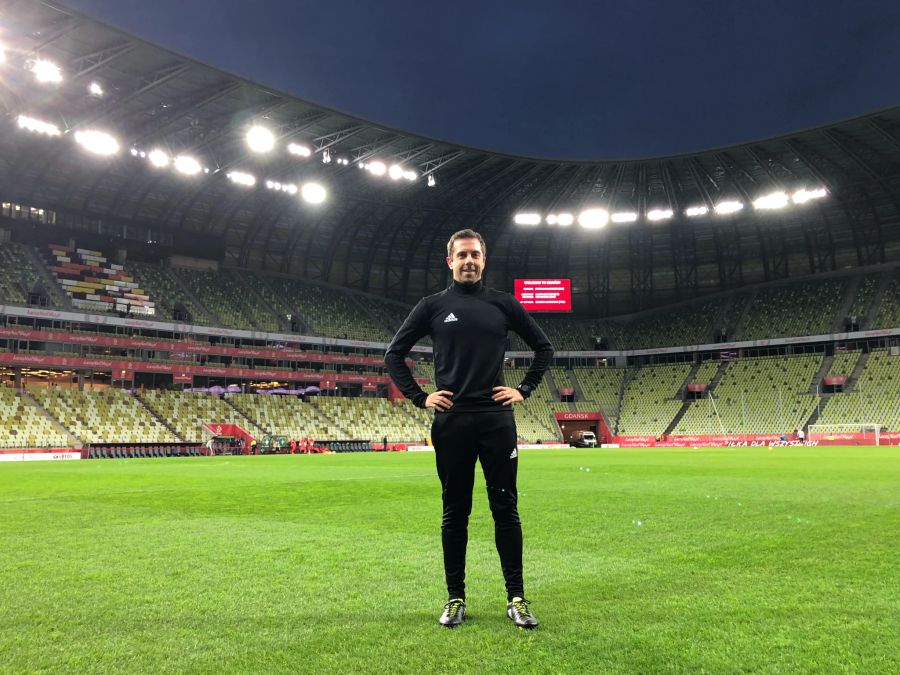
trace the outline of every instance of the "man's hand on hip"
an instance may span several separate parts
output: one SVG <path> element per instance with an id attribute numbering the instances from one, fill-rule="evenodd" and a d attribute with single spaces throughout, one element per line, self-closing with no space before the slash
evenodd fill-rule
<path id="1" fill-rule="evenodd" d="M 493 387 L 494 394 L 491 398 L 495 401 L 502 402 L 504 406 L 511 405 L 514 403 L 522 402 L 524 399 L 521 393 L 518 389 L 504 386 Z"/>
<path id="2" fill-rule="evenodd" d="M 432 408 L 439 411 L 448 411 L 453 405 L 451 398 L 454 394 L 452 392 L 445 390 L 441 390 L 432 393 L 427 396 L 425 403 L 425 408 Z"/>

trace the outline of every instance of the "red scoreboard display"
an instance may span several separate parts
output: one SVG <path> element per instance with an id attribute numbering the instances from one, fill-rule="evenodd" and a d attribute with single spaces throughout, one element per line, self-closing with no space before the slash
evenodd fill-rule
<path id="1" fill-rule="evenodd" d="M 514 284 L 515 296 L 528 312 L 572 312 L 571 291 L 571 279 L 515 279 Z"/>

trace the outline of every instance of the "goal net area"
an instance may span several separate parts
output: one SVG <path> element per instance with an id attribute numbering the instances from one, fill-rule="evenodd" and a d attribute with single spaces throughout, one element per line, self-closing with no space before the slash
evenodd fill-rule
<path id="1" fill-rule="evenodd" d="M 880 437 L 881 425 L 877 423 L 844 423 L 840 424 L 813 424 L 808 427 L 808 440 L 827 441 L 846 441 L 850 444 L 875 445 L 880 445 Z"/>

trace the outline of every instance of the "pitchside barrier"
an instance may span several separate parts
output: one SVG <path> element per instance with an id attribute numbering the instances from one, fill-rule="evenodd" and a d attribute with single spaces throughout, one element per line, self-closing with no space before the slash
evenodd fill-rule
<path id="1" fill-rule="evenodd" d="M 781 434 L 718 434 L 716 435 L 671 435 L 658 437 L 652 436 L 617 436 L 612 439 L 612 444 L 621 447 L 692 447 L 696 446 L 721 447 L 738 444 L 743 445 L 768 445 L 772 443 L 783 443 Z M 871 432 L 859 433 L 841 432 L 814 435 L 810 433 L 807 441 L 799 441 L 794 434 L 785 434 L 788 443 L 824 445 L 900 445 L 900 432 L 882 432 L 877 436 Z"/>

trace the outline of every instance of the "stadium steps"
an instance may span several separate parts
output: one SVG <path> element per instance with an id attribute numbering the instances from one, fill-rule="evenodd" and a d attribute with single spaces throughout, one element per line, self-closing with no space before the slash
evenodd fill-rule
<path id="1" fill-rule="evenodd" d="M 871 352 L 864 352 L 859 356 L 856 366 L 848 379 L 843 389 L 844 392 L 851 392 L 855 390 L 857 383 L 865 368 Z"/>
<path id="2" fill-rule="evenodd" d="M 292 318 L 291 321 L 296 323 L 300 334 L 305 335 L 313 335 L 314 331 L 309 323 L 297 309 L 293 303 L 287 302 L 283 295 L 282 296 L 268 280 L 272 277 L 256 272 L 253 275 L 256 282 L 264 285 L 273 297 L 281 300 L 289 310 Z M 277 310 L 275 314 L 281 314 Z M 290 332 L 290 326 L 288 326 L 288 332 Z"/>
<path id="3" fill-rule="evenodd" d="M 221 399 L 224 403 L 234 410 L 243 418 L 252 424 L 261 429 L 268 435 L 274 435 L 274 430 L 264 426 L 258 421 L 252 417 L 245 411 L 228 398 L 223 396 Z"/>
<path id="4" fill-rule="evenodd" d="M 390 334 L 393 335 L 396 331 L 395 327 L 392 327 L 383 322 L 378 314 L 372 311 L 367 305 L 364 297 L 356 293 L 349 292 L 348 295 L 353 303 L 359 307 L 370 323 L 381 327 Z"/>
<path id="5" fill-rule="evenodd" d="M 573 370 L 568 370 L 567 372 L 569 379 L 569 385 L 573 387 L 575 391 L 575 401 L 580 402 L 585 402 L 590 400 L 585 394 Z"/>
<path id="6" fill-rule="evenodd" d="M 701 361 L 695 362 L 678 391 L 677 397 L 684 399 L 687 391 L 687 385 L 693 382 L 701 365 Z"/>
<path id="7" fill-rule="evenodd" d="M 42 279 L 42 287 L 47 293 L 54 306 L 59 309 L 75 311 L 71 298 L 61 290 L 60 283 L 49 269 L 46 262 L 32 246 L 23 246 L 22 249 L 25 250 L 35 269 Z"/>
<path id="8" fill-rule="evenodd" d="M 148 411 L 154 419 L 167 429 L 177 438 L 186 443 L 188 440 L 179 434 L 175 428 L 162 416 L 145 400 L 136 392 L 132 392 L 132 395 L 138 403 Z"/>
<path id="9" fill-rule="evenodd" d="M 66 427 L 43 406 L 38 400 L 33 397 L 23 388 L 19 393 L 21 398 L 36 408 L 43 417 L 49 421 L 52 426 L 66 435 L 72 442 L 72 446 L 79 449 L 84 448 L 84 442 Z"/>
<path id="10" fill-rule="evenodd" d="M 351 438 L 352 433 L 348 432 L 346 428 L 342 425 L 334 418 L 326 413 L 318 406 L 310 405 L 310 407 L 315 415 L 324 420 L 330 425 L 340 430 L 343 435 L 347 438 Z"/>
<path id="11" fill-rule="evenodd" d="M 672 433 L 694 402 L 690 400 L 684 400 L 683 405 L 666 428 L 662 435 L 668 435 Z"/>
<path id="12" fill-rule="evenodd" d="M 823 359 L 822 364 L 814 376 L 809 389 L 809 393 L 814 395 L 818 394 L 820 395 L 823 378 L 828 374 L 835 360 L 835 355 L 826 355 Z"/>
<path id="13" fill-rule="evenodd" d="M 845 290 L 845 296 L 834 318 L 832 325 L 832 332 L 843 332 L 845 329 L 845 320 L 849 315 L 855 301 L 857 292 L 862 282 L 864 275 L 858 274 L 851 278 L 847 284 Z"/>
<path id="14" fill-rule="evenodd" d="M 707 390 L 714 390 L 715 387 L 722 378 L 726 372 L 727 366 L 729 362 L 723 360 L 720 364 L 719 368 L 707 387 Z"/>
<path id="15" fill-rule="evenodd" d="M 735 292 L 728 294 L 721 303 L 718 310 L 707 328 L 707 338 L 706 342 L 713 343 L 718 341 L 719 329 L 725 329 L 727 333 L 731 327 L 726 325 L 726 319 L 729 315 L 734 305 L 738 300 L 739 294 Z"/>
<path id="16" fill-rule="evenodd" d="M 551 371 L 552 369 L 548 368 L 544 374 L 544 378 L 549 388 L 551 401 L 555 402 L 559 402 L 561 401 L 558 389 L 559 389 L 559 385 L 552 376 Z"/>
<path id="17" fill-rule="evenodd" d="M 880 308 L 882 300 L 891 284 L 893 279 L 893 271 L 887 271 L 882 274 L 880 279 L 870 306 L 866 315 L 859 327 L 862 330 L 868 330 L 874 324 Z"/>
<path id="18" fill-rule="evenodd" d="M 236 270 L 236 274 L 241 286 L 245 288 L 252 297 L 251 301 L 256 303 L 264 309 L 268 313 L 275 318 L 281 330 L 285 332 L 290 332 L 290 324 L 285 316 L 280 313 L 260 294 L 255 285 L 249 282 L 248 272 L 245 270 Z"/>
<path id="19" fill-rule="evenodd" d="M 820 411 L 824 411 L 832 394 L 821 394 L 819 403 L 817 405 L 813 410 L 809 418 L 801 428 L 808 431 L 809 427 L 817 422 L 820 416 Z"/>
<path id="20" fill-rule="evenodd" d="M 624 397 L 630 383 L 638 369 L 634 368 L 626 368 L 625 373 L 622 379 L 619 390 L 617 404 L 617 410 L 615 430 L 613 430 L 613 435 L 618 435 L 619 422 L 623 408 Z"/>
<path id="21" fill-rule="evenodd" d="M 223 326 L 225 322 L 200 301 L 199 297 L 194 293 L 178 272 L 178 268 L 166 268 L 165 270 L 178 286 L 187 296 L 197 308 L 204 313 L 205 323 Z M 198 317 L 194 317 L 195 321 Z"/>
<path id="22" fill-rule="evenodd" d="M 744 305 L 740 317 L 736 323 L 733 331 L 733 335 L 729 335 L 729 340 L 734 341 L 742 339 L 742 335 L 748 318 L 750 315 L 754 301 L 759 292 L 759 288 L 755 288 L 749 293 L 744 296 Z"/>

